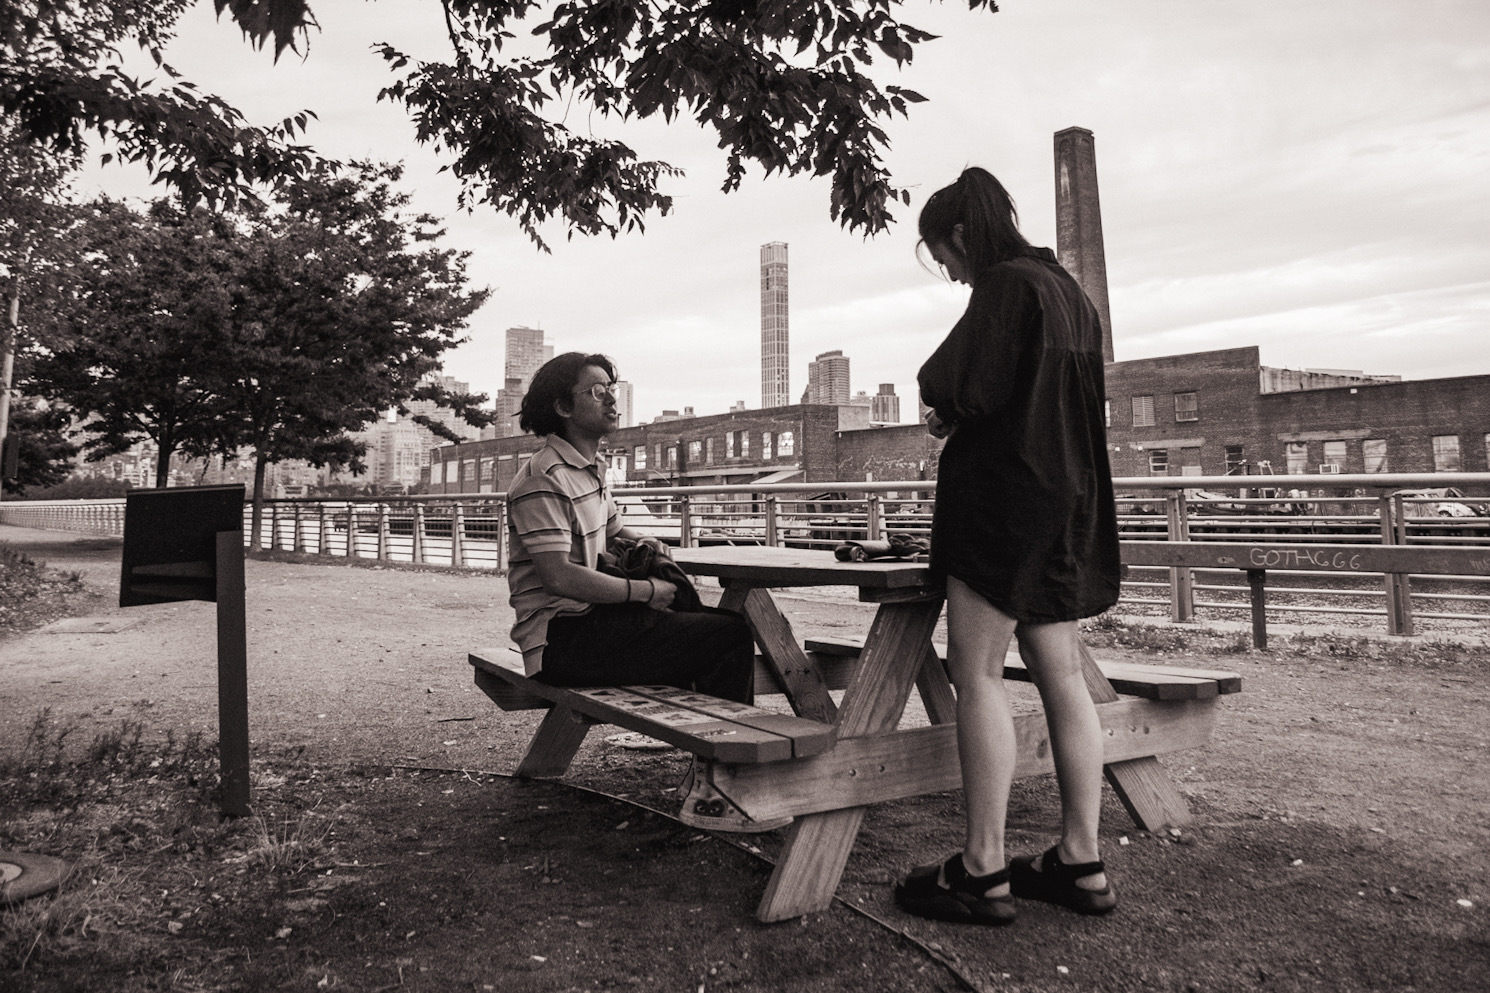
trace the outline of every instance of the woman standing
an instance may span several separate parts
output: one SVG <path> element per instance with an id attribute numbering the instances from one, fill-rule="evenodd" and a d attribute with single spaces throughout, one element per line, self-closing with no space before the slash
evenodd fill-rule
<path id="1" fill-rule="evenodd" d="M 1044 900 L 1084 913 L 1109 912 L 1117 903 L 1097 850 L 1103 762 L 1100 724 L 1082 674 L 1076 621 L 1102 613 L 1117 601 L 1120 578 L 1119 550 L 1105 431 L 1102 337 L 1096 309 L 1048 249 L 1031 247 L 1018 230 L 1014 204 L 996 177 L 973 167 L 928 200 L 918 220 L 921 242 L 950 278 L 973 287 L 967 311 L 921 369 L 918 378 L 932 434 L 948 439 L 941 455 L 932 536 L 931 571 L 947 585 L 948 671 L 957 691 L 957 730 L 967 818 L 965 849 L 942 864 L 915 869 L 895 890 L 901 908 L 921 916 L 986 924 L 1009 924 L 1016 916 L 1011 896 Z M 1006 863 L 1003 832 L 1016 755 L 1014 728 L 1001 674 L 1010 639 L 1015 634 L 1047 715 L 1061 799 L 1063 828 L 1059 842 L 1044 853 Z"/>

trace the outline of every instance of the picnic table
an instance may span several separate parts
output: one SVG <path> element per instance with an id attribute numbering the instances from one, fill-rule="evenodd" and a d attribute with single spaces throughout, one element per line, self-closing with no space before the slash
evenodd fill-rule
<path id="1" fill-rule="evenodd" d="M 785 843 L 756 915 L 763 921 L 778 921 L 825 909 L 831 901 L 869 804 L 961 787 L 955 735 L 955 697 L 932 637 L 945 598 L 924 563 L 901 560 L 840 562 L 828 551 L 752 546 L 674 549 L 676 563 L 693 576 L 717 577 L 724 589 L 719 606 L 743 613 L 753 629 L 765 668 L 798 716 L 831 725 L 837 738 L 831 748 L 778 761 L 743 763 L 706 759 L 707 777 L 695 780 L 694 788 L 717 792 L 761 822 L 792 816 Z M 1100 666 L 1083 646 L 1083 669 L 1103 727 L 1107 778 L 1138 825 L 1151 830 L 1190 823 L 1188 807 L 1155 756 L 1204 744 L 1212 731 L 1218 694 L 1241 688 L 1236 674 L 1139 666 Z M 859 600 L 879 604 L 863 643 L 839 638 L 802 642 L 772 596 L 772 590 L 827 586 L 857 588 Z M 1053 764 L 1043 713 L 1017 717 L 1018 777 L 1052 772 Z M 914 686 L 932 723 L 927 727 L 897 728 Z M 1012 655 L 1005 676 L 1019 678 L 1022 670 Z M 841 687 L 844 693 L 836 703 L 829 690 Z M 1129 692 L 1139 696 L 1121 697 L 1113 681 Z"/>

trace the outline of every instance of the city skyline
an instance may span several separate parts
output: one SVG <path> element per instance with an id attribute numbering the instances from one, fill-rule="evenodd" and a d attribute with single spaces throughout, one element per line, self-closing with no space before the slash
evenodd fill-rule
<path id="1" fill-rule="evenodd" d="M 560 230 L 543 231 L 554 253 L 540 254 L 504 214 L 457 211 L 454 183 L 432 151 L 412 143 L 412 126 L 399 108 L 375 100 L 390 78 L 368 45 L 392 39 L 420 58 L 442 56 L 444 25 L 412 0 L 385 0 L 350 11 L 325 5 L 306 60 L 254 51 L 206 6 L 189 10 L 166 57 L 189 77 L 263 123 L 313 109 L 308 140 L 329 157 L 404 160 L 415 207 L 447 218 L 449 247 L 471 250 L 472 281 L 495 290 L 444 371 L 495 398 L 505 327 L 542 327 L 564 347 L 612 355 L 643 416 L 688 405 L 714 412 L 759 396 L 759 245 L 789 242 L 794 257 L 791 382 L 803 383 L 808 357 L 838 346 L 854 355 L 865 383 L 892 382 L 913 398 L 915 371 L 961 312 L 966 292 L 935 279 L 915 259 L 915 215 L 926 196 L 971 163 L 990 167 L 1013 192 L 1032 243 L 1056 247 L 1051 135 L 1075 126 L 1095 133 L 1117 360 L 1257 343 L 1270 367 L 1355 369 L 1416 379 L 1490 370 L 1482 329 L 1490 307 L 1490 191 L 1482 180 L 1490 152 L 1490 5 L 1465 1 L 1412 5 L 1306 0 L 1265 9 L 1138 0 L 1119 6 L 1091 0 L 1007 0 L 999 14 L 907 5 L 905 19 L 939 35 L 902 71 L 876 65 L 885 79 L 923 92 L 929 101 L 885 126 L 894 145 L 885 160 L 913 198 L 888 234 L 867 240 L 830 222 L 826 181 L 748 175 L 738 194 L 718 193 L 723 161 L 709 136 L 693 126 L 573 118 L 687 170 L 666 185 L 674 213 L 648 219 L 646 234 L 567 241 Z M 157 194 L 137 168 L 88 166 L 75 185 L 80 196 Z"/>

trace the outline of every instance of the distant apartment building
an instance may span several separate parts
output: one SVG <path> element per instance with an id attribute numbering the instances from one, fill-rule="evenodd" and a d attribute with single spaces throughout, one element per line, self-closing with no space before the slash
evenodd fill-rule
<path id="1" fill-rule="evenodd" d="M 900 411 L 899 398 L 896 394 L 894 383 L 881 383 L 877 394 L 871 397 L 871 422 L 886 424 L 898 424 L 900 420 Z"/>
<path id="2" fill-rule="evenodd" d="M 617 381 L 615 394 L 619 418 L 619 425 L 623 428 L 635 426 L 634 399 L 633 384 L 628 381 Z"/>
<path id="3" fill-rule="evenodd" d="M 761 407 L 766 409 L 790 405 L 789 362 L 788 245 L 784 242 L 771 242 L 760 247 L 761 338 Z"/>
<path id="4" fill-rule="evenodd" d="M 830 404 L 845 405 L 851 402 L 850 361 L 841 350 L 832 350 L 818 355 L 808 366 L 808 383 L 802 398 L 803 404 Z"/>
<path id="5" fill-rule="evenodd" d="M 491 433 L 498 438 L 522 434 L 518 422 L 522 399 L 526 393 L 534 375 L 554 354 L 554 346 L 544 342 L 544 332 L 540 329 L 513 327 L 506 330 L 504 384 L 498 391 L 496 402 L 497 419 Z"/>

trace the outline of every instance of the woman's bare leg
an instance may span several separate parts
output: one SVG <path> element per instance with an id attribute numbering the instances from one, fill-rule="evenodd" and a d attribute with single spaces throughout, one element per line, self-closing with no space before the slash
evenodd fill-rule
<path id="1" fill-rule="evenodd" d="M 997 609 L 956 578 L 947 579 L 948 669 L 957 691 L 957 735 L 965 797 L 967 837 L 963 861 L 969 873 L 979 877 L 1005 868 L 1004 832 L 1008 800 L 1016 759 L 1012 716 L 1003 683 L 1003 664 L 1017 621 Z M 1004 896 L 1009 890 L 1006 884 L 989 890 L 988 896 Z"/>
<path id="2" fill-rule="evenodd" d="M 1098 861 L 1098 830 L 1100 815 L 1103 753 L 1100 723 L 1082 673 L 1076 621 L 1039 625 L 1021 625 L 1018 630 L 1021 654 L 1043 701 L 1062 802 L 1062 833 L 1059 850 L 1062 863 L 1075 864 Z M 1077 886 L 1098 891 L 1106 887 L 1105 874 L 1100 873 L 1078 879 Z"/>

